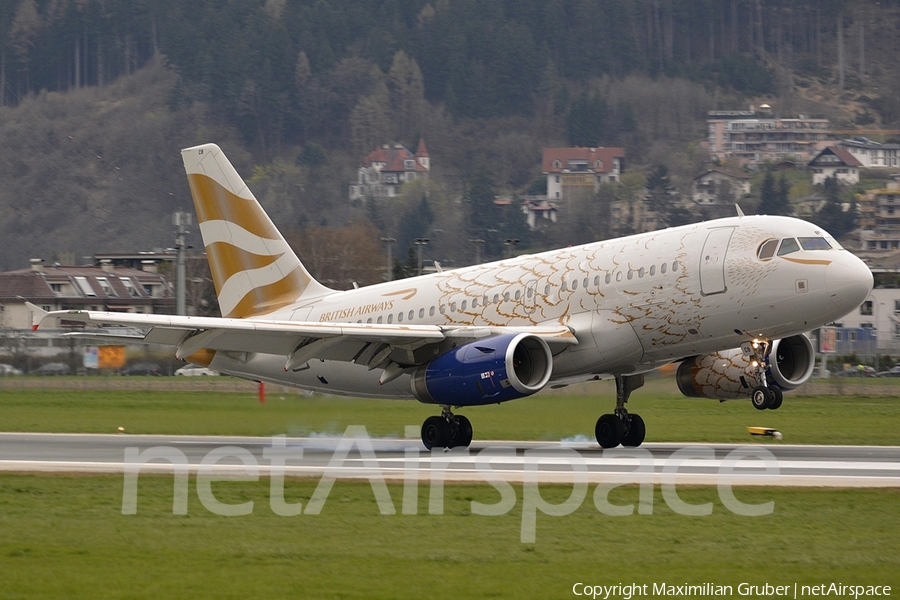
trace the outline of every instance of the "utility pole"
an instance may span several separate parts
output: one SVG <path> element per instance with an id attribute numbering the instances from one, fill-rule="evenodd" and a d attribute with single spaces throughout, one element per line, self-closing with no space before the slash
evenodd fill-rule
<path id="1" fill-rule="evenodd" d="M 186 315 L 185 251 L 186 247 L 185 236 L 190 233 L 190 227 L 192 223 L 192 215 L 188 212 L 179 211 L 173 214 L 173 225 L 175 229 L 176 237 L 175 245 L 177 250 L 176 271 L 176 314 L 181 315 Z"/>
<path id="2" fill-rule="evenodd" d="M 381 242 L 387 245 L 387 277 L 386 281 L 393 281 L 393 268 L 392 247 L 396 240 L 395 238 L 385 237 L 381 237 Z"/>
<path id="3" fill-rule="evenodd" d="M 423 246 L 428 245 L 429 239 L 427 238 L 415 238 L 414 243 L 417 247 L 417 264 L 418 268 L 417 273 L 420 277 L 423 273 L 423 260 L 422 256 Z"/>
<path id="4" fill-rule="evenodd" d="M 485 241 L 486 240 L 478 238 L 469 240 L 475 247 L 475 264 L 481 264 L 482 260 L 482 254 Z"/>

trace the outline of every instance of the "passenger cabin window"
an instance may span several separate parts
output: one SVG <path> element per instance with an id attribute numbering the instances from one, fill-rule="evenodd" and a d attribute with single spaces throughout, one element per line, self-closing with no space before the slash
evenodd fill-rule
<path id="1" fill-rule="evenodd" d="M 758 251 L 758 258 L 761 260 L 768 260 L 772 258 L 775 254 L 776 249 L 778 245 L 778 240 L 774 239 L 769 239 L 763 243 L 760 247 Z"/>
<path id="2" fill-rule="evenodd" d="M 802 249 L 807 251 L 822 250 L 830 250 L 832 248 L 828 241 L 820 237 L 801 237 L 799 240 Z"/>
<path id="3" fill-rule="evenodd" d="M 782 242 L 780 248 L 778 252 L 778 256 L 782 256 L 796 252 L 800 250 L 800 247 L 796 239 L 792 238 L 785 238 Z"/>

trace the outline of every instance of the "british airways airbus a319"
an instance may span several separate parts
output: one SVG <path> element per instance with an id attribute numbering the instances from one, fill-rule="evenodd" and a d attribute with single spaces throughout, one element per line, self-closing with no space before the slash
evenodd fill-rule
<path id="1" fill-rule="evenodd" d="M 625 407 L 631 393 L 643 384 L 643 374 L 678 360 L 677 383 L 684 395 L 719 399 L 749 399 L 758 410 L 779 408 L 784 393 L 804 383 L 814 371 L 815 351 L 805 332 L 829 323 L 858 307 L 872 291 L 873 277 L 867 266 L 818 226 L 793 218 L 773 216 L 738 216 L 467 267 L 345 291 L 331 290 L 313 279 L 218 146 L 209 143 L 181 151 L 222 314 L 222 318 L 84 311 L 60 311 L 37 315 L 43 327 L 58 326 L 59 321 L 79 321 L 104 328 L 79 335 L 120 337 L 111 326 L 137 327 L 145 331 L 136 341 L 173 346 L 177 358 L 231 375 L 326 393 L 381 398 L 413 398 L 441 409 L 422 425 L 422 441 L 427 448 L 469 446 L 474 432 L 468 419 L 452 410 L 508 401 L 535 394 L 548 385 L 615 378 L 617 394 L 614 411 L 599 417 L 594 431 L 601 447 L 638 446 L 645 440 L 645 421 Z"/>

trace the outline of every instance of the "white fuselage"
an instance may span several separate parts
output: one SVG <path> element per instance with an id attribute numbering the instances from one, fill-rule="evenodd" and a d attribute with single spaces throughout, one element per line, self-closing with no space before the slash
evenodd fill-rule
<path id="1" fill-rule="evenodd" d="M 857 257 L 842 249 L 826 232 L 807 222 L 785 217 L 746 216 L 707 222 L 515 258 L 325 295 L 281 310 L 265 318 L 322 322 L 492 326 L 567 325 L 579 341 L 554 355 L 552 381 L 578 381 L 621 374 L 645 372 L 687 356 L 733 348 L 752 338 L 776 339 L 802 333 L 835 320 L 857 307 L 871 288 L 871 273 Z M 239 358 L 219 352 L 210 367 L 224 372 L 334 394 L 392 398 L 412 397 L 408 374 L 380 387 L 379 371 L 346 361 L 312 360 L 304 370 L 284 372 L 284 357 L 260 354 Z M 765 241 L 787 238 L 820 238 L 828 241 L 830 249 L 802 250 L 761 260 L 758 252 Z"/>

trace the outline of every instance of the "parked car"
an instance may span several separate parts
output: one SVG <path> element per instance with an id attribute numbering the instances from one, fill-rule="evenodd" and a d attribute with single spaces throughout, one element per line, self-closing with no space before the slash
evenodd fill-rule
<path id="1" fill-rule="evenodd" d="M 127 366 L 121 373 L 122 375 L 131 376 L 158 376 L 163 374 L 158 364 L 147 362 L 140 362 Z"/>
<path id="2" fill-rule="evenodd" d="M 218 376 L 219 372 L 209 369 L 209 368 L 196 365 L 188 365 L 177 369 L 174 373 L 174 375 L 179 376 Z"/>
<path id="3" fill-rule="evenodd" d="M 21 375 L 24 373 L 21 370 L 11 365 L 3 363 L 0 363 L 0 376 Z"/>
<path id="4" fill-rule="evenodd" d="M 58 362 L 51 362 L 43 365 L 34 371 L 35 374 L 47 376 L 66 375 L 70 374 L 70 368 L 66 363 Z"/>
<path id="5" fill-rule="evenodd" d="M 854 366 L 839 372 L 837 375 L 843 377 L 876 377 L 876 370 L 870 366 L 863 366 L 863 368 L 856 366 Z"/>
<path id="6" fill-rule="evenodd" d="M 897 365 L 888 370 L 876 373 L 876 377 L 900 377 L 900 365 Z"/>

